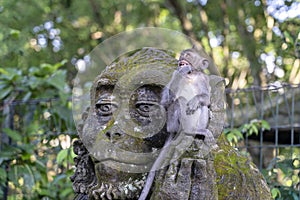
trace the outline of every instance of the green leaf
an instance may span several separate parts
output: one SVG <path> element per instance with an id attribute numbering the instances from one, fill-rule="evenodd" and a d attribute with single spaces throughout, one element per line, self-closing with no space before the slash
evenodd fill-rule
<path id="1" fill-rule="evenodd" d="M 15 39 L 18 39 L 20 35 L 20 31 L 15 29 L 12 29 L 10 32 L 10 36 Z"/>
<path id="2" fill-rule="evenodd" d="M 4 68 L 0 68 L 0 74 L 8 75 L 9 74 Z"/>
<path id="3" fill-rule="evenodd" d="M 295 200 L 299 200 L 298 195 L 295 193 L 292 194 L 292 195 L 294 199 Z"/>
<path id="4" fill-rule="evenodd" d="M 67 188 L 63 190 L 60 192 L 60 197 L 64 198 L 72 196 L 74 193 L 73 189 L 71 188 Z"/>
<path id="5" fill-rule="evenodd" d="M 68 149 L 65 149 L 61 150 L 58 154 L 56 159 L 58 164 L 62 164 L 63 161 L 67 158 L 68 154 Z"/>
<path id="6" fill-rule="evenodd" d="M 286 39 L 286 42 L 293 44 L 294 44 L 294 40 L 290 33 L 288 31 L 284 31 L 284 35 Z"/>
<path id="7" fill-rule="evenodd" d="M 26 183 L 26 187 L 29 187 L 27 188 L 32 189 L 32 187 L 33 187 L 35 183 L 35 179 L 33 174 L 33 170 L 31 168 L 28 164 L 25 164 L 25 167 L 28 173 L 24 173 L 24 182 Z"/>
<path id="8" fill-rule="evenodd" d="M 229 142 L 231 142 L 232 141 L 234 136 L 232 135 L 234 134 L 229 133 L 226 137 Z"/>
<path id="9" fill-rule="evenodd" d="M 30 160 L 31 154 L 30 154 L 26 152 L 22 152 L 21 159 L 24 161 Z"/>
<path id="10" fill-rule="evenodd" d="M 2 90 L 0 90 L 0 100 L 4 99 L 9 93 L 13 91 L 13 87 L 11 86 L 8 87 Z"/>
<path id="11" fill-rule="evenodd" d="M 55 176 L 55 177 L 52 183 L 54 184 L 58 184 L 59 181 L 66 178 L 67 177 L 66 174 L 62 174 Z"/>
<path id="12" fill-rule="evenodd" d="M 14 147 L 10 145 L 3 145 L 3 149 L 0 152 L 0 157 L 4 160 L 8 160 L 15 159 L 17 157 L 20 152 L 21 154 L 21 149 L 16 147 Z"/>
<path id="13" fill-rule="evenodd" d="M 40 65 L 41 68 L 40 73 L 41 71 L 43 75 L 52 74 L 54 72 L 55 72 L 53 65 L 46 63 L 44 63 Z"/>
<path id="14" fill-rule="evenodd" d="M 30 155 L 34 154 L 34 148 L 35 146 L 33 144 L 29 143 L 23 143 L 17 146 L 19 147 L 19 148 L 23 150 L 24 157 L 25 156 L 27 156 L 24 154 L 30 154 Z"/>
<path id="15" fill-rule="evenodd" d="M 57 114 L 58 115 L 60 119 L 62 119 L 67 123 L 72 122 L 71 112 L 72 111 L 64 106 L 59 105 L 54 108 L 56 109 L 53 109 L 55 114 L 56 112 Z"/>
<path id="16" fill-rule="evenodd" d="M 46 165 L 44 163 L 37 159 L 36 161 L 35 159 L 35 162 L 36 166 L 39 171 L 42 171 L 46 169 Z"/>
<path id="17" fill-rule="evenodd" d="M 253 131 L 257 136 L 258 134 L 258 130 L 257 126 L 253 125 L 252 126 Z"/>
<path id="18" fill-rule="evenodd" d="M 34 76 L 38 74 L 39 74 L 40 70 L 40 69 L 34 66 L 30 67 L 28 71 L 30 73 L 28 74 L 32 76 L 33 74 Z"/>
<path id="19" fill-rule="evenodd" d="M 245 124 L 241 127 L 241 131 L 245 133 L 246 132 L 249 130 L 250 126 L 250 124 Z"/>
<path id="20" fill-rule="evenodd" d="M 0 180 L 3 180 L 1 182 L 4 180 L 6 180 L 7 174 L 5 170 L 6 169 L 0 168 Z"/>
<path id="21" fill-rule="evenodd" d="M 67 60 L 65 59 L 53 65 L 52 64 L 44 63 L 40 65 L 41 69 L 41 70 L 39 71 L 43 73 L 39 73 L 45 75 L 49 74 L 53 74 L 56 71 L 62 66 L 67 63 Z"/>
<path id="22" fill-rule="evenodd" d="M 4 88 L 6 88 L 9 84 L 9 82 L 5 81 L 0 81 L 0 91 Z"/>
<path id="23" fill-rule="evenodd" d="M 18 185 L 19 173 L 19 166 L 17 165 L 12 165 L 9 172 L 8 173 L 8 177 L 10 181 L 11 181 L 16 185 Z"/>
<path id="24" fill-rule="evenodd" d="M 32 92 L 28 91 L 30 92 L 25 93 L 27 94 L 22 98 L 22 101 L 26 102 L 27 101 L 28 101 L 32 94 Z"/>
<path id="25" fill-rule="evenodd" d="M 280 190 L 278 188 L 274 188 L 271 190 L 272 198 L 276 199 L 274 198 L 279 197 L 281 196 Z"/>
<path id="26" fill-rule="evenodd" d="M 60 99 L 63 105 L 64 104 L 65 105 L 67 101 L 70 96 L 70 94 L 62 91 L 60 91 L 59 94 Z"/>
<path id="27" fill-rule="evenodd" d="M 232 130 L 227 128 L 223 130 L 223 133 L 226 134 L 230 132 Z"/>
<path id="28" fill-rule="evenodd" d="M 73 162 L 75 160 L 73 159 L 77 156 L 74 152 L 74 149 L 72 145 L 70 149 L 71 154 L 71 158 Z"/>
<path id="29" fill-rule="evenodd" d="M 54 199 L 55 197 L 55 192 L 51 191 L 50 192 L 48 188 L 45 189 L 41 189 L 39 192 L 39 194 L 45 197 L 49 197 Z"/>
<path id="30" fill-rule="evenodd" d="M 44 78 L 34 77 L 36 76 L 31 76 L 28 81 L 27 83 L 32 90 L 36 89 L 40 86 L 45 82 L 43 79 Z"/>
<path id="31" fill-rule="evenodd" d="M 62 70 L 59 70 L 57 71 L 53 74 L 51 76 L 47 81 L 48 83 L 56 88 L 61 91 L 64 91 L 65 86 L 66 82 L 65 81 L 66 75 L 66 71 Z"/>
<path id="32" fill-rule="evenodd" d="M 251 127 L 247 133 L 247 136 L 251 136 L 253 133 L 253 129 Z"/>
<path id="33" fill-rule="evenodd" d="M 22 139 L 22 137 L 19 132 L 12 130 L 9 128 L 5 128 L 3 129 L 5 134 L 9 136 L 12 140 L 17 141 L 21 141 Z"/>
<path id="34" fill-rule="evenodd" d="M 233 138 L 235 144 L 239 143 L 238 142 L 238 139 L 235 135 Z"/>
<path id="35" fill-rule="evenodd" d="M 4 74 L 3 78 L 10 81 L 14 79 L 16 79 L 16 77 L 20 77 L 22 75 L 22 71 L 20 70 L 18 70 L 14 68 L 6 68 L 3 72 L 2 70 L 3 76 Z"/>
<path id="36" fill-rule="evenodd" d="M 242 132 L 237 129 L 233 129 L 232 132 L 235 136 L 236 135 L 237 138 L 242 139 L 244 138 L 242 133 L 240 133 Z"/>
<path id="37" fill-rule="evenodd" d="M 264 130 L 270 130 L 271 128 L 270 129 L 270 124 L 265 120 L 261 120 L 261 125 Z"/>
<path id="38" fill-rule="evenodd" d="M 57 63 L 52 67 L 56 70 L 67 63 L 68 61 L 69 60 L 65 59 L 60 62 Z"/>

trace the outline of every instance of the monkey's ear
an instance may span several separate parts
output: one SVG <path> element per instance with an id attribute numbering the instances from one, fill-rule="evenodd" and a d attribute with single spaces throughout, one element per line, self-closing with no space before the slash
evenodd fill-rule
<path id="1" fill-rule="evenodd" d="M 201 66 L 202 70 L 207 69 L 209 65 L 209 61 L 208 60 L 204 58 L 202 61 L 202 65 Z"/>

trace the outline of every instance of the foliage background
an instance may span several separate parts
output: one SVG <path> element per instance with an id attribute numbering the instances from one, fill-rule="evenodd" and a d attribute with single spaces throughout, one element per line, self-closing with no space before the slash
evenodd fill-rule
<path id="1" fill-rule="evenodd" d="M 300 84 L 300 34 L 299 30 L 300 20 L 300 3 L 296 0 L 208 0 L 126 0 L 112 1 L 88 0 L 84 1 L 66 0 L 28 0 L 24 1 L 14 0 L 0 0 L 0 53 L 1 59 L 0 68 L 0 120 L 1 124 L 0 159 L 0 196 L 7 196 L 11 199 L 72 199 L 72 193 L 71 184 L 68 177 L 72 174 L 72 157 L 70 145 L 75 135 L 75 131 L 71 116 L 71 106 L 67 98 L 71 95 L 72 81 L 76 73 L 76 68 L 80 67 L 90 51 L 102 41 L 120 32 L 148 26 L 161 27 L 181 31 L 199 42 L 207 52 L 215 61 L 221 72 L 222 76 L 226 78 L 227 87 L 234 89 L 257 85 L 264 86 L 268 84 L 279 85 L 283 82 L 295 84 Z M 50 102 L 46 101 L 32 106 L 32 110 L 26 110 L 25 105 L 31 99 L 49 99 L 57 99 Z M 24 103 L 17 106 L 15 101 Z"/>

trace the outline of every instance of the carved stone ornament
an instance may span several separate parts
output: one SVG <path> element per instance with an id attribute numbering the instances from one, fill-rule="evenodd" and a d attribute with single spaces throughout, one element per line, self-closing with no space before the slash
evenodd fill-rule
<path id="1" fill-rule="evenodd" d="M 271 199 L 270 192 L 265 180 L 253 163 L 229 145 L 221 134 L 223 129 L 225 108 L 224 81 L 221 77 L 214 75 L 209 76 L 210 93 L 209 120 L 207 128 L 212 134 L 214 139 L 217 143 L 217 148 L 212 149 L 204 143 L 203 138 L 190 136 L 180 132 L 173 137 L 169 145 L 164 145 L 169 135 L 166 127 L 167 115 L 164 107 L 160 104 L 162 89 L 168 84 L 177 65 L 178 61 L 171 52 L 152 48 L 144 48 L 120 58 L 106 68 L 95 80 L 91 89 L 90 97 L 91 105 L 82 115 L 83 123 L 79 132 L 80 139 L 74 142 L 75 162 L 76 170 L 71 179 L 76 196 L 75 200 L 96 199 L 138 199 L 143 189 L 150 170 L 155 171 L 155 177 L 147 198 L 152 200 L 161 199 L 180 200 L 197 199 L 201 200 L 210 199 Z M 163 151 L 163 161 L 153 170 L 153 163 Z"/>

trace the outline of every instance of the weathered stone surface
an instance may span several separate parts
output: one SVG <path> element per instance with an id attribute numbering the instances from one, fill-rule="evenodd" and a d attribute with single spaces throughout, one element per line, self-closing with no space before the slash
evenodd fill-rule
<path id="1" fill-rule="evenodd" d="M 272 199 L 270 193 L 269 189 L 264 178 L 257 168 L 246 156 L 242 155 L 235 149 L 229 145 L 225 138 L 225 136 L 221 135 L 218 142 L 220 149 L 217 151 L 213 152 L 214 156 L 214 164 L 217 175 L 217 183 L 218 193 L 219 199 L 249 199 L 253 200 L 260 199 Z"/>
<path id="2" fill-rule="evenodd" d="M 95 176 L 94 165 L 94 164 L 88 152 L 80 140 L 78 140 L 73 143 L 74 151 L 74 152 L 77 156 L 74 160 L 75 162 L 76 170 L 73 176 L 71 176 L 71 180 L 73 183 L 73 188 L 74 192 L 78 195 L 74 198 L 80 200 L 87 199 L 87 195 L 89 191 L 89 189 L 95 186 L 97 181 Z"/>
<path id="3" fill-rule="evenodd" d="M 91 120 L 93 124 L 88 123 L 84 124 L 83 128 L 79 133 L 81 139 L 74 143 L 74 152 L 78 155 L 75 159 L 76 170 L 71 179 L 73 183 L 74 190 L 77 195 L 75 199 L 138 199 L 140 193 L 143 188 L 147 174 L 143 172 L 137 173 L 126 172 L 112 168 L 95 158 L 94 154 L 88 151 L 99 137 L 94 133 L 101 134 L 100 139 L 113 143 L 116 147 L 132 153 L 133 157 L 127 158 L 137 170 L 140 165 L 148 159 L 138 160 L 134 156 L 140 153 L 147 155 L 157 156 L 155 150 L 162 148 L 168 134 L 164 126 L 150 138 L 136 138 L 130 127 L 121 128 L 114 123 L 121 118 L 104 114 L 101 110 L 101 98 L 108 97 L 112 98 L 116 96 L 115 88 L 120 88 L 117 98 L 130 99 L 128 109 L 131 117 L 137 121 L 143 127 L 150 123 L 143 107 L 139 107 L 141 102 L 145 105 L 157 105 L 162 87 L 167 84 L 178 62 L 171 53 L 151 48 L 145 48 L 127 57 L 123 58 L 109 66 L 95 81 L 91 91 L 91 106 L 84 118 L 85 121 Z M 166 157 L 170 159 L 175 158 L 171 164 L 164 167 L 156 172 L 155 181 L 150 192 L 149 199 L 181 199 L 271 199 L 269 190 L 263 177 L 253 164 L 226 143 L 224 138 L 221 134 L 224 122 L 224 86 L 222 77 L 210 76 L 210 84 L 212 89 L 211 98 L 211 118 L 208 127 L 218 141 L 218 149 L 211 151 L 206 148 L 201 138 L 195 138 L 190 146 L 182 151 L 183 144 L 188 144 L 189 138 L 180 138 L 179 143 L 174 144 Z M 123 92 L 122 84 L 126 84 L 128 90 L 133 92 L 129 95 L 128 91 Z M 105 125 L 104 129 L 97 128 Z M 117 155 L 121 152 L 113 152 Z"/>

